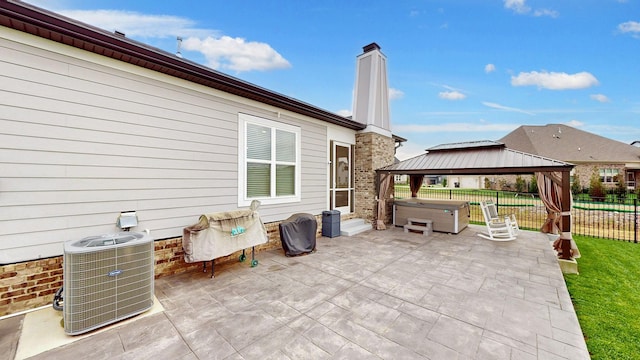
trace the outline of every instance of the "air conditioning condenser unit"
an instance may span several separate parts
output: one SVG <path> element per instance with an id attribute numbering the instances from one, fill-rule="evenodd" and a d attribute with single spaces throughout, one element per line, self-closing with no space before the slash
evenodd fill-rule
<path id="1" fill-rule="evenodd" d="M 63 314 L 65 333 L 72 335 L 81 334 L 144 312 L 153 306 L 154 296 L 154 247 L 152 238 L 146 234 L 135 232 L 120 232 L 118 233 L 87 237 L 79 240 L 65 242 L 64 247 L 63 282 L 64 295 Z"/>

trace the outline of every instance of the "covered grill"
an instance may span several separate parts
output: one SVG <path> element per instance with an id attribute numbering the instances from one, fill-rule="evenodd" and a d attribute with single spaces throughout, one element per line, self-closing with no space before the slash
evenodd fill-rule
<path id="1" fill-rule="evenodd" d="M 311 214 L 299 213 L 291 216 L 282 222 L 279 226 L 280 235 L 282 246 L 286 256 L 295 256 L 310 253 L 316 250 L 317 219 Z"/>
<path id="2" fill-rule="evenodd" d="M 242 249 L 243 253 L 238 260 L 242 261 L 246 259 L 244 250 L 252 247 L 252 256 L 251 267 L 257 266 L 258 262 L 254 256 L 254 246 L 266 243 L 269 238 L 265 227 L 261 220 L 257 210 L 260 204 L 258 201 L 254 201 L 249 209 L 221 212 L 201 215 L 197 224 L 184 228 L 182 242 L 185 262 L 189 263 L 203 261 L 203 266 L 206 271 L 206 261 L 211 260 L 213 278 L 213 259 L 229 255 Z"/>

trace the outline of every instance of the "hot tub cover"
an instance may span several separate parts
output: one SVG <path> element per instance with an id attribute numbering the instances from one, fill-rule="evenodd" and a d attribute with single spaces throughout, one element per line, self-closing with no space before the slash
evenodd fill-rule
<path id="1" fill-rule="evenodd" d="M 279 224 L 280 235 L 282 246 L 286 256 L 295 256 L 315 251 L 316 245 L 317 222 L 315 217 L 311 214 L 302 213 L 298 213 L 291 216 Z"/>

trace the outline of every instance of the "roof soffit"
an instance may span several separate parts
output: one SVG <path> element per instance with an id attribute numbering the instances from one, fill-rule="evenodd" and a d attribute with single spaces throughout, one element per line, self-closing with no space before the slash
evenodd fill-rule
<path id="1" fill-rule="evenodd" d="M 31 5 L 17 1 L 9 1 L 1 0 L 0 5 L 0 25 L 94 53 L 196 83 L 287 110 L 351 129 L 356 130 L 364 129 L 363 125 L 341 116 L 287 96 L 271 91 L 184 59 L 179 58 L 161 50 L 109 32 L 79 22 Z"/>

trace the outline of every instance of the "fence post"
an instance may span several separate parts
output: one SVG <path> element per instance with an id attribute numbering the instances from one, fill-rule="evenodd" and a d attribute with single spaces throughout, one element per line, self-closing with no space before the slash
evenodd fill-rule
<path id="1" fill-rule="evenodd" d="M 637 243 L 638 241 L 637 237 L 638 231 L 638 200 L 636 197 L 634 200 L 634 243 Z"/>

